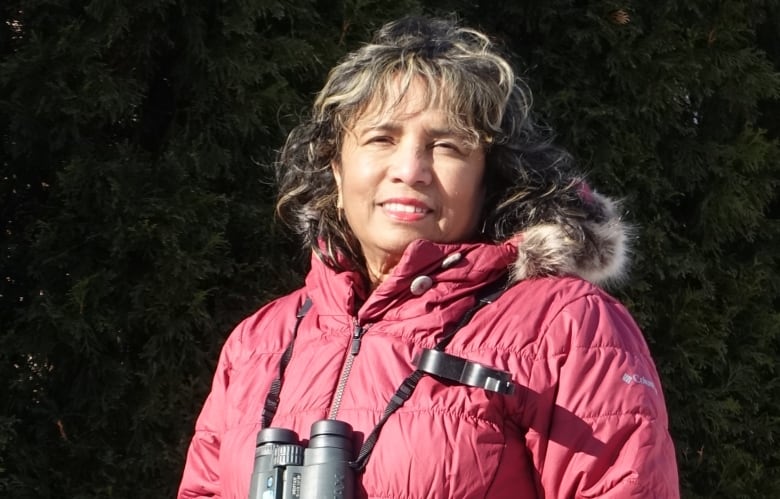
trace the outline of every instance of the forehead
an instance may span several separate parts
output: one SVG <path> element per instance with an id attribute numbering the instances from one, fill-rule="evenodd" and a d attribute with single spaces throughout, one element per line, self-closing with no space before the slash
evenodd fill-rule
<path id="1" fill-rule="evenodd" d="M 432 110 L 445 121 L 459 124 L 458 129 L 463 127 L 450 97 L 451 93 L 443 84 L 434 84 L 426 81 L 421 77 L 416 77 L 406 82 L 400 77 L 394 77 L 373 92 L 362 107 L 356 112 L 351 121 L 350 128 L 372 126 L 376 126 L 388 121 L 402 121 L 424 111 Z"/>

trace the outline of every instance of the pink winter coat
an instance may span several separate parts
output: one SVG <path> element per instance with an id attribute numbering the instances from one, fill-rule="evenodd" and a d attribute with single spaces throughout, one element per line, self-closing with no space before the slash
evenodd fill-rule
<path id="1" fill-rule="evenodd" d="M 367 297 L 354 273 L 333 271 L 315 258 L 304 288 L 270 303 L 240 324 L 225 344 L 210 393 L 197 422 L 178 498 L 210 497 L 247 498 L 263 404 L 293 330 L 298 310 L 307 295 L 314 304 L 301 322 L 292 357 L 284 375 L 279 406 L 271 426 L 291 428 L 306 440 L 313 421 L 328 417 L 347 358 L 351 363 L 335 417 L 354 426 L 356 451 L 373 428 L 399 385 L 414 369 L 414 357 L 425 348 L 432 348 L 474 303 L 476 293 L 515 265 L 513 285 L 494 302 L 480 310 L 454 337 L 446 352 L 511 373 L 518 390 L 512 396 L 423 376 L 411 398 L 387 420 L 365 471 L 357 480 L 357 496 L 363 498 L 675 498 L 679 496 L 676 463 L 660 381 L 640 331 L 623 306 L 593 284 L 574 276 L 523 278 L 532 275 L 516 240 L 498 244 L 438 244 L 418 240 L 410 246 L 392 275 Z M 362 334 L 358 349 L 353 348 L 356 326 Z"/>

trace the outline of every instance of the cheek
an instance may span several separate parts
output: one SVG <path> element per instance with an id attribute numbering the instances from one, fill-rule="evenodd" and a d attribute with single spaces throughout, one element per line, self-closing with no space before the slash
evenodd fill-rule
<path id="1" fill-rule="evenodd" d="M 344 175 L 342 179 L 342 185 L 340 191 L 343 207 L 349 219 L 350 217 L 353 222 L 355 217 L 362 217 L 373 208 L 376 190 L 375 185 L 364 175 L 350 172 L 350 174 Z"/>
<path id="2" fill-rule="evenodd" d="M 458 176 L 452 182 L 453 189 L 450 190 L 452 199 L 460 204 L 464 204 L 468 202 L 470 206 L 481 205 L 484 199 L 485 191 L 482 175 L 477 172 L 468 172 Z"/>
<path id="3" fill-rule="evenodd" d="M 370 196 L 377 188 L 382 179 L 382 173 L 379 169 L 375 168 L 369 163 L 359 163 L 349 167 L 342 172 L 342 187 L 341 189 L 345 196 L 350 196 L 356 198 L 365 198 Z"/>
<path id="4" fill-rule="evenodd" d="M 466 226 L 466 230 L 470 231 L 474 230 L 482 215 L 486 192 L 483 176 L 481 171 L 477 171 L 462 175 L 454 195 L 451 199 L 452 207 L 457 218 Z"/>
<path id="5" fill-rule="evenodd" d="M 345 198 L 345 202 L 352 200 L 363 198 L 365 196 L 368 186 L 366 180 L 360 175 L 353 173 L 344 177 L 341 189 L 340 190 Z"/>

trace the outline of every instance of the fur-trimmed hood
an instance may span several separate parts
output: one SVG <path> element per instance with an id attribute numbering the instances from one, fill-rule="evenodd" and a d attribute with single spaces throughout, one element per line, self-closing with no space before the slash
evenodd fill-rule
<path id="1" fill-rule="evenodd" d="M 618 204 L 607 197 L 593 191 L 583 183 L 580 193 L 588 212 L 588 217 L 578 221 L 566 220 L 580 228 L 583 237 L 575 238 L 570 235 L 572 231 L 557 223 L 545 223 L 532 226 L 523 231 L 514 238 L 518 248 L 517 259 L 512 270 L 512 278 L 514 282 L 529 278 L 550 275 L 576 275 L 595 284 L 603 285 L 619 283 L 625 276 L 628 259 L 628 240 L 632 229 L 620 217 Z"/>
<path id="2" fill-rule="evenodd" d="M 358 270 L 337 270 L 327 264 L 313 251 L 311 269 L 306 279 L 308 292 L 315 301 L 323 302 L 329 309 L 359 310 L 359 319 L 371 322 L 387 313 L 400 317 L 409 312 L 402 310 L 408 306 L 413 307 L 412 315 L 421 313 L 414 307 L 448 307 L 451 302 L 463 296 L 473 297 L 485 284 L 505 278 L 508 270 L 511 284 L 544 276 L 576 276 L 600 286 L 618 283 L 625 276 L 630 228 L 620 219 L 618 204 L 605 196 L 592 191 L 584 185 L 579 190 L 581 202 L 573 215 L 562 209 L 550 221 L 532 224 L 504 241 L 486 242 L 438 243 L 421 239 L 411 242 L 393 271 L 375 288 L 370 288 Z M 416 300 L 408 302 L 409 294 L 425 297 L 421 306 Z M 340 262 L 346 266 L 349 261 Z"/>

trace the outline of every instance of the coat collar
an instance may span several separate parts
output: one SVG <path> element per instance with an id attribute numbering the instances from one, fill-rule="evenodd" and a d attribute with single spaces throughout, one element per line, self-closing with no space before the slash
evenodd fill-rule
<path id="1" fill-rule="evenodd" d="M 517 245 L 511 242 L 497 244 L 483 243 L 441 244 L 418 239 L 409 245 L 392 273 L 373 292 L 368 293 L 359 274 L 352 271 L 337 272 L 323 264 L 316 256 L 312 256 L 312 268 L 306 280 L 307 291 L 315 303 L 321 303 L 327 310 L 344 312 L 357 316 L 359 320 L 370 321 L 379 316 L 392 320 L 423 313 L 475 294 L 481 287 L 506 275 L 517 258 Z"/>
<path id="2" fill-rule="evenodd" d="M 632 230 L 621 220 L 616 202 L 588 189 L 583 193 L 583 199 L 591 215 L 582 219 L 557 218 L 560 222 L 539 223 L 526 228 L 506 241 L 497 243 L 441 244 L 423 240 L 414 241 L 406 249 L 399 263 L 382 284 L 369 294 L 357 271 L 336 271 L 323 264 L 316 256 L 312 256 L 312 268 L 306 280 L 307 290 L 313 300 L 335 313 L 345 313 L 367 320 L 379 315 L 385 317 L 407 313 L 406 302 L 416 302 L 414 314 L 441 307 L 468 294 L 474 295 L 477 289 L 509 273 L 511 283 L 543 276 L 558 275 L 575 275 L 599 285 L 622 279 L 626 265 L 627 241 Z M 425 300 L 409 300 L 423 295 Z"/>

